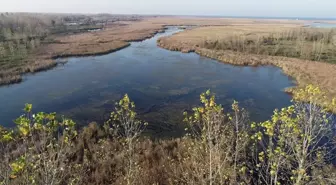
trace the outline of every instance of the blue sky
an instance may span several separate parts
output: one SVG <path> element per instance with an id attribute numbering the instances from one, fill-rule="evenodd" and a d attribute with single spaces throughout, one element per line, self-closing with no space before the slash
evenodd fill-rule
<path id="1" fill-rule="evenodd" d="M 257 16 L 280 17 L 297 17 L 336 18 L 336 0 L 1 0 L 0 12 L 48 12 L 71 13 L 104 13 L 127 14 L 162 14 L 185 15 L 211 15 L 234 16 Z"/>

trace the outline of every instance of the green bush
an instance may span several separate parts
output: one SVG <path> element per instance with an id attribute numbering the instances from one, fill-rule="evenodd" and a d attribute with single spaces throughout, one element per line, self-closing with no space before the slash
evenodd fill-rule
<path id="1" fill-rule="evenodd" d="M 238 106 L 238 102 L 233 102 L 231 110 L 227 112 L 215 102 L 215 96 L 209 91 L 201 94 L 200 99 L 202 105 L 194 108 L 188 113 L 184 113 L 185 117 L 186 135 L 180 138 L 151 140 L 141 135 L 147 124 L 138 120 L 134 110 L 135 106 L 127 95 L 117 102 L 115 110 L 111 113 L 111 117 L 102 127 L 93 122 L 78 132 L 73 121 L 61 117 L 57 117 L 55 113 L 39 113 L 33 114 L 31 104 L 27 104 L 24 109 L 25 114 L 14 120 L 17 126 L 11 130 L 0 127 L 0 184 L 133 184 L 270 184 L 274 185 L 283 184 L 336 184 L 336 171 L 331 162 L 334 156 L 334 140 L 332 116 L 326 109 L 316 103 L 326 98 L 319 88 L 308 86 L 294 96 L 293 105 L 279 110 L 275 110 L 271 119 L 261 123 L 254 123 L 249 121 L 247 112 Z M 336 106 L 336 99 L 331 102 L 325 104 L 328 108 Z"/>

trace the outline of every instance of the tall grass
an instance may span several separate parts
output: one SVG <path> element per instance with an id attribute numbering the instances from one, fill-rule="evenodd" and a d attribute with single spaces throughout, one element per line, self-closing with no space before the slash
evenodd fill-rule
<path id="1" fill-rule="evenodd" d="M 332 63 L 336 63 L 336 29 L 325 29 L 303 28 L 296 29 L 273 33 L 252 35 L 246 34 L 234 34 L 225 39 L 213 41 L 204 41 L 201 46 L 209 49 L 222 50 L 231 50 L 239 52 L 255 54 L 290 57 L 316 61 L 323 61 Z"/>

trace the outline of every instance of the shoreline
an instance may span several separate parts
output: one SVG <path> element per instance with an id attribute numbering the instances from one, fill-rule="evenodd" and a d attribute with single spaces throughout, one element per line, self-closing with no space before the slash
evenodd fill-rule
<path id="1" fill-rule="evenodd" d="M 10 71 L 17 71 L 14 73 L 4 71 L 2 75 L 0 72 L 0 87 L 7 86 L 24 82 L 22 75 L 23 76 L 27 74 L 33 74 L 38 72 L 47 71 L 52 69 L 58 66 L 58 62 L 54 61 L 57 59 L 76 57 L 100 56 L 105 55 L 122 50 L 130 46 L 132 42 L 140 42 L 153 37 L 158 33 L 162 33 L 166 30 L 166 26 L 162 24 L 163 25 L 157 25 L 154 28 L 146 29 L 144 35 L 141 34 L 137 35 L 133 38 L 122 40 L 123 39 L 103 41 L 100 40 L 95 43 L 89 43 L 93 45 L 88 48 L 82 48 L 82 50 L 71 53 L 74 47 L 70 44 L 66 50 L 70 53 L 58 54 L 62 52 L 53 51 L 53 49 L 50 51 L 44 51 L 40 54 L 35 54 L 27 61 L 36 61 L 34 62 L 25 62 L 28 63 L 32 63 L 33 66 L 28 65 L 26 66 L 19 66 Z M 58 44 L 62 45 L 63 42 L 54 41 L 55 43 L 44 45 L 46 46 L 41 46 L 41 50 L 49 50 L 45 48 L 47 48 L 54 44 Z M 96 33 L 84 33 L 80 34 L 73 34 L 68 37 L 74 37 L 80 35 L 89 35 L 93 37 L 95 36 L 97 37 Z M 107 48 L 98 48 L 98 50 L 94 51 L 96 45 L 100 44 L 111 44 L 111 46 L 107 46 Z M 134 24 L 145 24 L 145 22 L 135 22 Z M 128 26 L 133 26 L 131 22 Z M 112 45 L 116 42 L 117 46 Z M 38 63 L 39 61 L 43 61 L 42 63 Z M 38 65 L 35 69 L 34 65 Z M 105 33 L 100 32 L 101 35 Z M 105 29 L 101 31 L 106 31 Z"/>
<path id="2" fill-rule="evenodd" d="M 291 96 L 295 95 L 297 90 L 311 84 L 315 85 L 319 87 L 324 91 L 325 91 L 327 96 L 330 101 L 336 96 L 336 91 L 332 91 L 329 85 L 332 83 L 328 82 L 321 83 L 317 77 L 313 74 L 309 74 L 310 71 L 305 71 L 305 68 L 312 68 L 311 65 L 315 65 L 327 68 L 333 71 L 336 71 L 336 65 L 330 64 L 329 63 L 312 61 L 276 56 L 271 56 L 252 54 L 248 54 L 236 52 L 228 50 L 223 51 L 213 50 L 197 47 L 199 46 L 189 46 L 181 45 L 174 43 L 177 45 L 172 45 L 166 41 L 173 36 L 171 36 L 158 39 L 157 45 L 162 48 L 167 50 L 180 52 L 185 53 L 195 53 L 200 56 L 209 58 L 223 63 L 232 65 L 237 66 L 247 66 L 260 67 L 269 65 L 277 67 L 281 69 L 284 74 L 293 79 L 295 86 L 285 88 L 283 91 L 291 95 Z M 336 108 L 330 108 L 332 112 L 336 112 Z M 320 102 L 321 105 L 326 102 Z"/>
<path id="3" fill-rule="evenodd" d="M 128 47 L 132 44 L 130 43 L 128 43 L 123 46 L 116 48 L 114 48 L 110 50 L 98 52 L 87 53 L 79 54 L 64 54 L 56 55 L 51 57 L 53 60 L 66 58 L 77 57 L 81 57 L 98 56 L 106 55 L 108 54 L 119 51 Z"/>
<path id="4" fill-rule="evenodd" d="M 149 36 L 144 37 L 139 39 L 135 39 L 125 40 L 125 45 L 115 48 L 105 51 L 92 52 L 79 54 L 61 54 L 52 56 L 51 59 L 55 60 L 56 59 L 68 58 L 75 57 L 81 57 L 96 56 L 100 56 L 105 55 L 116 52 L 129 47 L 134 42 L 141 42 L 152 38 L 156 35 L 160 33 L 164 33 L 167 28 L 166 25 L 165 27 L 164 25 L 162 30 L 155 31 Z"/>

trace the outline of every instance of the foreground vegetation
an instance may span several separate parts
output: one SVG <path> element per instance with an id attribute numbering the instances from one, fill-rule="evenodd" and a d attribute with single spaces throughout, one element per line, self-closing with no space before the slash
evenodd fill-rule
<path id="1" fill-rule="evenodd" d="M 333 128 L 335 123 L 333 117 L 315 103 L 321 99 L 325 98 L 320 89 L 312 86 L 308 86 L 295 96 L 292 106 L 275 111 L 271 119 L 261 123 L 251 123 L 245 110 L 239 107 L 238 102 L 233 102 L 231 111 L 224 112 L 223 108 L 215 103 L 215 96 L 209 91 L 200 95 L 201 105 L 185 114 L 186 135 L 180 138 L 150 140 L 145 136 L 147 123 L 138 120 L 134 110 L 135 106 L 126 94 L 117 104 L 109 119 L 102 126 L 92 123 L 78 132 L 74 122 L 65 118 L 59 118 L 53 113 L 32 113 L 32 105 L 27 104 L 24 110 L 25 114 L 15 120 L 16 128 L 0 130 L 1 147 L 0 154 L 0 184 L 178 184 L 297 184 L 336 184 L 336 172 L 332 162 L 335 156 L 335 148 Z M 335 98 L 328 106 L 336 106 Z M 302 104 L 302 99 L 310 101 Z"/>

